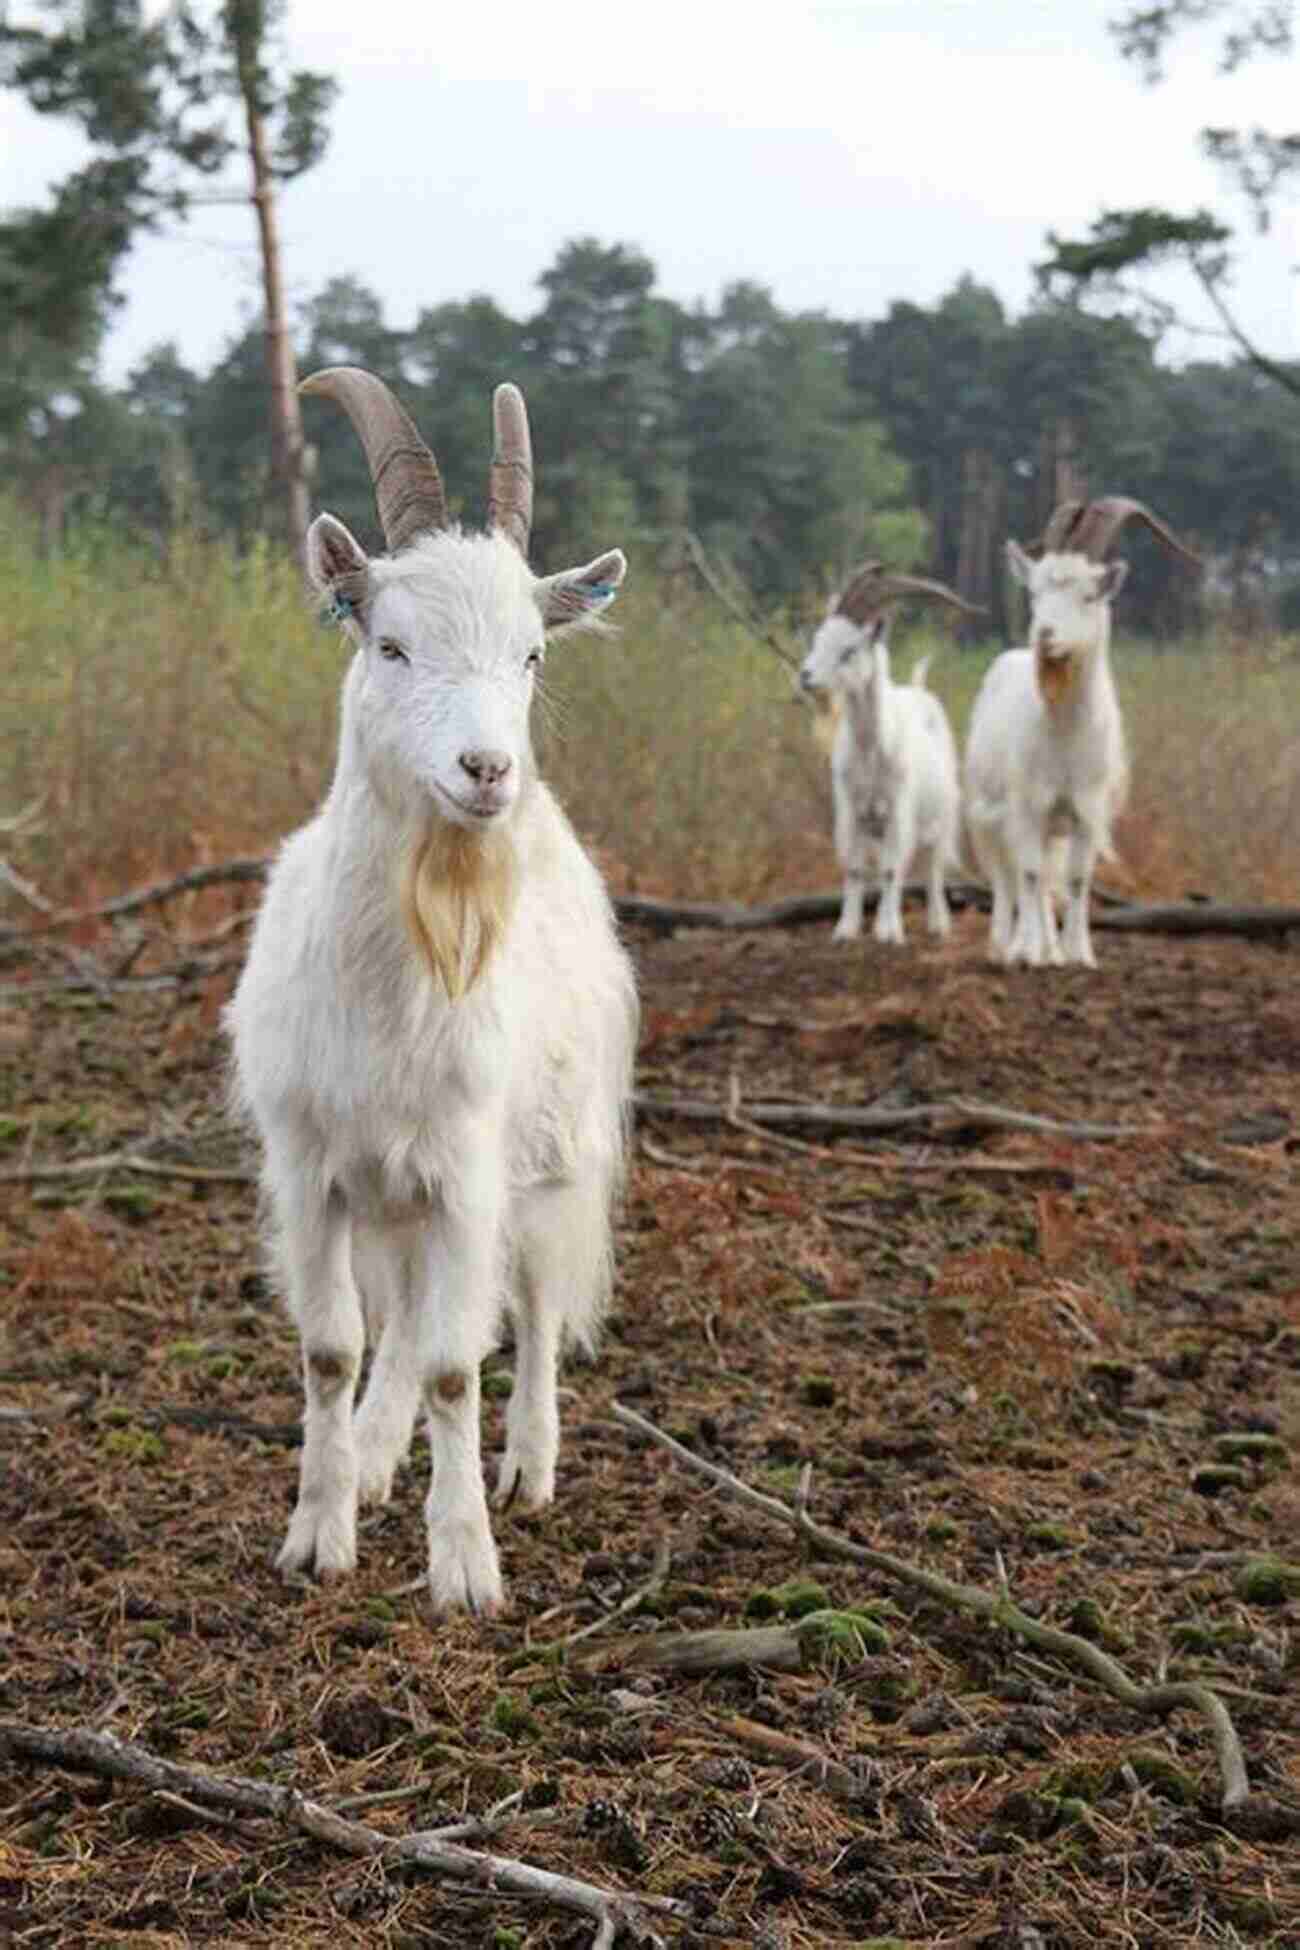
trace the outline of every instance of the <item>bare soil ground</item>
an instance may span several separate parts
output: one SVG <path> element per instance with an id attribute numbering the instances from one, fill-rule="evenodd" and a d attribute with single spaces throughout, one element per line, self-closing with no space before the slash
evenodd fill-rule
<path id="1" fill-rule="evenodd" d="M 360 1818 L 398 1835 L 522 1796 L 492 1847 L 555 1870 L 689 1900 L 695 1922 L 663 1929 L 671 1944 L 1126 1946 L 1300 1945 L 1300 1587 L 1251 1574 L 1256 1557 L 1300 1558 L 1300 990 L 1295 953 L 1241 943 L 1102 937 L 1100 972 L 996 973 L 982 963 L 984 922 L 969 914 L 943 949 L 835 948 L 826 930 L 637 939 L 645 1012 L 640 1088 L 659 1095 L 868 1105 L 965 1098 L 1138 1129 L 1115 1143 L 969 1131 L 792 1145 L 742 1128 L 642 1119 L 621 1239 L 616 1307 L 598 1363 L 567 1371 L 559 1501 L 546 1516 L 497 1519 L 512 1607 L 501 1621 L 432 1621 L 420 1590 L 425 1453 L 419 1442 L 390 1507 L 365 1519 L 357 1575 L 328 1587 L 280 1581 L 270 1567 L 294 1494 L 299 1391 L 295 1343 L 260 1274 L 253 1191 L 240 1183 L 125 1173 L 0 1183 L 0 1720 L 107 1730 L 184 1764 L 290 1784 L 326 1802 L 377 1794 Z M 563 1912 L 347 1858 L 265 1819 L 219 1820 L 175 1797 L 11 1759 L 0 1762 L 0 1942 L 17 1946 L 362 1945 L 398 1950 L 587 1946 L 594 1926 Z M 221 1170 L 247 1162 L 224 1121 L 216 992 L 82 994 L 43 987 L 13 960 L 0 1010 L 0 1169 L 152 1145 L 151 1157 Z M 1218 1688 L 1242 1737 L 1253 1794 L 1247 1818 L 1224 1819 L 1214 1749 L 1199 1715 L 1142 1718 L 1069 1664 L 801 1543 L 611 1420 L 616 1397 L 755 1486 L 788 1498 L 809 1459 L 814 1516 L 854 1538 L 1016 1600 L 1106 1647 L 1136 1679 L 1200 1676 Z M 683 1676 L 636 1670 L 629 1649 L 655 1631 L 743 1625 L 807 1602 L 871 1610 L 885 1633 L 811 1651 L 806 1669 Z M 755 1722 L 837 1761 L 851 1782 L 754 1745 Z M 511 1356 L 491 1360 L 484 1447 L 498 1451 Z M 667 1579 L 615 1618 L 667 1545 Z"/>

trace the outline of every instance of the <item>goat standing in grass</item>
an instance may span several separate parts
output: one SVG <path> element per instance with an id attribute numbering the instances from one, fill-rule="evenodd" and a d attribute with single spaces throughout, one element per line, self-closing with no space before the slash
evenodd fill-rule
<path id="1" fill-rule="evenodd" d="M 942 937 L 951 929 L 944 874 L 957 865 L 960 790 L 956 747 L 943 704 L 923 686 L 928 659 L 918 665 L 906 687 L 892 682 L 887 641 L 888 607 L 906 596 L 926 596 L 970 612 L 970 606 L 940 582 L 887 572 L 873 561 L 862 566 L 830 606 L 799 672 L 803 691 L 832 698 L 830 747 L 836 852 L 844 875 L 843 904 L 833 939 L 856 939 L 861 933 L 868 858 L 876 851 L 881 887 L 873 934 L 878 942 L 903 944 L 902 895 L 908 868 L 918 852 L 928 852 L 927 924 L 931 933 Z"/>
<path id="2" fill-rule="evenodd" d="M 1006 544 L 1011 571 L 1031 595 L 1029 647 L 1005 652 L 990 666 L 976 699 L 970 724 L 965 771 L 965 806 L 972 849 L 992 888 L 991 954 L 995 960 L 1032 965 L 1069 963 L 1096 967 L 1089 931 L 1090 888 L 1097 859 L 1110 855 L 1113 823 L 1127 796 L 1128 768 L 1123 724 L 1109 660 L 1111 602 L 1123 584 L 1128 564 L 1103 560 L 1126 520 L 1139 517 L 1166 546 L 1199 567 L 1198 559 L 1141 503 L 1119 496 L 1088 503 L 1068 502 L 1054 510 L 1036 560 L 1013 540 Z M 1063 938 L 1058 931 L 1051 891 L 1051 852 L 1066 847 L 1066 903 Z"/>
<path id="3" fill-rule="evenodd" d="M 284 1571 L 345 1572 L 355 1565 L 357 1499 L 384 1501 L 423 1409 L 434 1467 L 426 1512 L 433 1603 L 492 1612 L 503 1595 L 481 1473 L 479 1367 L 509 1309 L 518 1350 L 497 1494 L 535 1509 L 552 1500 L 558 1442 L 556 1365 L 564 1337 L 590 1342 L 610 1277 L 610 1206 L 620 1179 L 636 1020 L 634 981 L 598 874 L 535 768 L 527 720 L 547 634 L 596 621 L 625 576 L 624 555 L 613 549 L 583 567 L 538 580 L 525 562 L 532 503 L 531 452 L 523 398 L 511 385 L 497 388 L 487 535 L 450 527 L 436 463 L 387 387 L 358 368 L 333 368 L 305 380 L 302 391 L 334 399 L 348 413 L 366 450 L 389 554 L 371 561 L 341 522 L 322 513 L 308 532 L 309 573 L 356 647 L 344 684 L 338 765 L 327 800 L 277 856 L 229 1018 L 238 1102 L 258 1128 L 275 1256 L 301 1342 L 306 1401 L 299 1495 L 278 1561 Z M 377 1343 L 364 1401 L 352 1412 L 367 1337 Z"/>

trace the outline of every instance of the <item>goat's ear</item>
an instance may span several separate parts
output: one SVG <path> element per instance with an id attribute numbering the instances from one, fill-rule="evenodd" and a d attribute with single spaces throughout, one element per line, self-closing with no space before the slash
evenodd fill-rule
<path id="1" fill-rule="evenodd" d="M 322 513 L 312 523 L 308 531 L 306 549 L 306 566 L 314 587 L 324 594 L 343 578 L 364 576 L 368 568 L 368 560 L 363 549 L 343 523 L 328 513 Z"/>
<path id="2" fill-rule="evenodd" d="M 539 580 L 534 588 L 546 631 L 553 633 L 594 624 L 613 601 L 626 573 L 627 563 L 622 551 L 613 548 L 582 567 L 565 571 Z"/>
<path id="3" fill-rule="evenodd" d="M 1033 560 L 1014 539 L 1008 539 L 1006 545 L 1007 562 L 1012 575 L 1016 581 L 1026 588 L 1031 586 L 1034 564 Z"/>
<path id="4" fill-rule="evenodd" d="M 1114 598 L 1122 587 L 1128 572 L 1128 564 L 1125 559 L 1119 558 L 1105 565 L 1099 574 L 1097 594 L 1103 599 L 1110 600 Z"/>

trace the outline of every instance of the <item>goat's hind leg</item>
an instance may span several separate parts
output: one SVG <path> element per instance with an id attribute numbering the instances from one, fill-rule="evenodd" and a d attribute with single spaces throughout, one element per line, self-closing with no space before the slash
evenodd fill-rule
<path id="1" fill-rule="evenodd" d="M 344 1200 L 336 1191 L 318 1200 L 299 1181 L 287 1185 L 282 1176 L 274 1186 L 281 1255 L 288 1283 L 288 1303 L 300 1335 L 305 1396 L 304 1421 L 298 1499 L 276 1564 L 284 1572 L 314 1570 L 321 1575 L 350 1571 L 356 1562 L 357 1459 L 353 1440 L 352 1405 L 364 1347 L 363 1317 L 350 1266 L 350 1224 Z"/>
<path id="2" fill-rule="evenodd" d="M 506 1417 L 507 1441 L 498 1476 L 497 1500 L 507 1508 L 518 1499 L 525 1509 L 538 1510 L 553 1501 L 559 1440 L 557 1373 L 565 1324 L 571 1321 L 581 1338 L 588 1334 L 606 1282 L 607 1232 L 604 1189 L 593 1181 L 542 1187 L 527 1194 L 517 1226 L 515 1293 L 511 1304 L 516 1342 L 514 1382 Z"/>

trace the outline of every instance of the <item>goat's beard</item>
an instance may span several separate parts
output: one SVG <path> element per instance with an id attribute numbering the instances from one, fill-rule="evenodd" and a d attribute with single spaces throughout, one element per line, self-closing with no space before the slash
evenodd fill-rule
<path id="1" fill-rule="evenodd" d="M 1039 650 L 1035 656 L 1036 676 L 1040 692 L 1049 707 L 1061 703 L 1068 693 L 1073 683 L 1076 670 L 1076 659 L 1072 654 L 1052 659 Z"/>
<path id="2" fill-rule="evenodd" d="M 417 952 L 453 1003 L 470 992 L 483 974 L 508 927 L 517 889 L 515 845 L 510 829 L 494 828 L 481 834 L 431 814 L 423 831 L 408 842 L 401 866 L 400 897 L 404 920 Z"/>
<path id="3" fill-rule="evenodd" d="M 813 714 L 812 731 L 814 739 L 820 749 L 829 754 L 834 745 L 843 708 L 843 701 L 835 692 L 814 693 L 812 705 Z"/>

